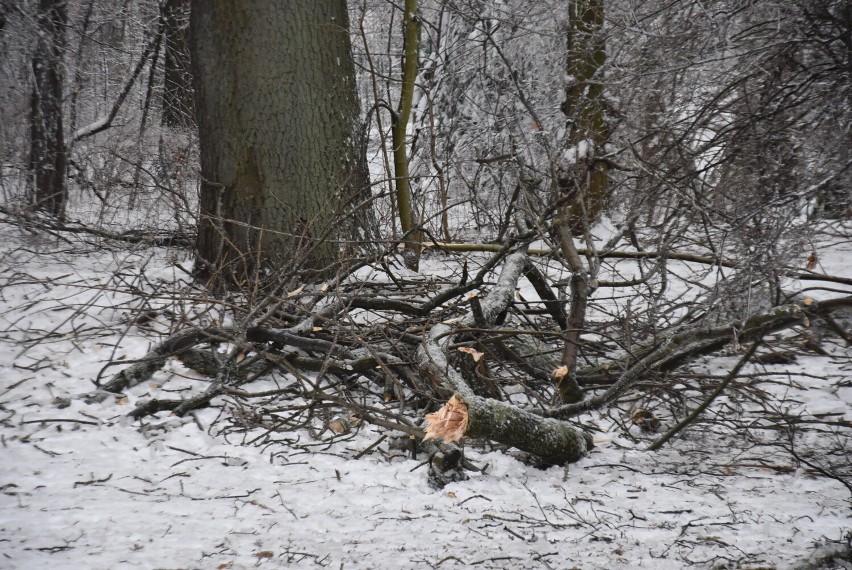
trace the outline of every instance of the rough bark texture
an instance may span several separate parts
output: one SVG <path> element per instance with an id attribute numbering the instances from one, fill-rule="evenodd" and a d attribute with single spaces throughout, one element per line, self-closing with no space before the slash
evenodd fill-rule
<path id="1" fill-rule="evenodd" d="M 198 273 L 205 277 L 227 266 L 228 278 L 240 283 L 257 269 L 255 262 L 276 269 L 299 263 L 326 270 L 339 256 L 341 246 L 332 239 L 354 237 L 339 220 L 344 212 L 354 207 L 367 188 L 367 172 L 357 120 L 359 113 L 345 0 L 316 0 L 309 2 L 271 2 L 264 0 L 192 0 L 191 47 L 202 167 L 201 214 L 198 242 Z"/>
<path id="2" fill-rule="evenodd" d="M 65 174 L 67 162 L 63 128 L 63 59 L 66 45 L 67 7 L 64 0 L 40 0 L 37 13 L 38 39 L 32 62 L 34 80 L 30 111 L 31 141 L 30 168 L 33 186 L 33 196 L 35 207 L 62 221 L 64 215 L 66 192 L 66 178 Z"/>
<path id="3" fill-rule="evenodd" d="M 578 152 L 572 164 L 567 164 L 560 184 L 563 190 L 577 192 L 577 198 L 570 208 L 570 219 L 572 227 L 575 231 L 581 230 L 598 218 L 605 204 L 608 177 L 606 162 L 593 160 L 607 138 L 602 70 L 606 60 L 604 25 L 604 0 L 577 0 L 569 3 L 568 55 L 567 68 L 569 83 L 565 90 L 566 98 L 562 105 L 562 110 L 568 121 L 569 133 L 569 144 L 579 151 L 584 143 L 590 142 L 589 154 Z"/>
<path id="4" fill-rule="evenodd" d="M 483 438 L 505 444 L 535 455 L 547 463 L 558 464 L 579 460 L 592 445 L 591 440 L 569 424 L 535 415 L 503 402 L 476 396 L 457 370 L 449 366 L 443 346 L 450 337 L 450 329 L 445 325 L 436 325 L 430 332 L 427 341 L 418 353 L 418 368 L 421 375 L 433 385 L 444 385 L 456 391 L 454 396 L 468 407 L 468 425 L 465 436 Z"/>
<path id="5" fill-rule="evenodd" d="M 459 397 L 468 407 L 468 417 L 469 427 L 466 433 L 469 437 L 486 438 L 514 447 L 535 455 L 548 464 L 562 464 L 580 459 L 593 445 L 590 437 L 565 422 L 540 417 L 503 402 L 474 396 Z"/>
<path id="6" fill-rule="evenodd" d="M 164 72 L 162 121 L 164 125 L 172 127 L 189 127 L 194 124 L 192 77 L 190 65 L 189 42 L 189 22 L 190 6 L 189 0 L 168 0 L 161 6 L 165 37 Z"/>

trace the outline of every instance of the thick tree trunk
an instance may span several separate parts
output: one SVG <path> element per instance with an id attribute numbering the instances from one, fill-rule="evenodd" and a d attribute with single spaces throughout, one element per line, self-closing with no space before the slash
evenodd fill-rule
<path id="1" fill-rule="evenodd" d="M 190 9 L 189 0 L 167 0 L 161 7 L 165 37 L 164 80 L 162 115 L 162 124 L 172 127 L 190 127 L 194 122 L 192 80 L 189 49 L 189 21 Z"/>
<path id="2" fill-rule="evenodd" d="M 34 77 L 30 115 L 31 137 L 30 169 L 33 187 L 32 195 L 35 207 L 53 216 L 61 221 L 64 216 L 66 193 L 66 151 L 63 129 L 63 61 L 66 43 L 65 34 L 67 23 L 67 8 L 65 0 L 40 0 L 37 15 L 39 34 L 32 65 Z"/>
<path id="3" fill-rule="evenodd" d="M 238 283 L 251 278 L 259 263 L 270 270 L 300 266 L 328 272 L 343 251 L 337 240 L 361 237 L 350 230 L 360 224 L 349 222 L 367 194 L 368 178 L 357 118 L 359 113 L 345 0 L 314 0 L 310 2 L 270 2 L 266 0 L 192 0 L 191 48 L 201 155 L 202 179 L 197 274 L 207 278 L 223 270 L 225 278 Z"/>

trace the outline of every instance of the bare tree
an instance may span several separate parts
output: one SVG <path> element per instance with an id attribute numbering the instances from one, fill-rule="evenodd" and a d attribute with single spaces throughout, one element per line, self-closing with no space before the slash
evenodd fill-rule
<path id="1" fill-rule="evenodd" d="M 36 17 L 38 28 L 38 38 L 32 62 L 32 69 L 34 78 L 30 114 L 30 168 L 32 179 L 33 202 L 36 207 L 61 221 L 64 217 L 66 198 L 66 169 L 67 163 L 63 116 L 64 62 L 68 14 L 65 0 L 40 0 Z"/>
<path id="2" fill-rule="evenodd" d="M 175 198 L 175 212 L 192 212 L 195 205 L 178 187 L 192 187 L 191 157 L 199 148 L 201 163 L 196 275 L 243 286 L 224 303 L 203 297 L 230 326 L 185 321 L 148 356 L 104 383 L 104 394 L 125 390 L 145 379 L 174 354 L 193 362 L 214 379 L 203 393 L 183 400 L 147 402 L 134 411 L 135 418 L 166 409 L 181 415 L 223 393 L 250 402 L 240 386 L 268 372 L 286 374 L 293 384 L 266 394 L 251 418 L 270 430 L 314 424 L 313 406 L 337 407 L 410 436 L 480 437 L 527 451 L 547 463 L 573 461 L 589 448 L 589 411 L 606 411 L 651 431 L 668 422 L 673 426 L 656 446 L 693 427 L 754 360 L 785 342 L 773 333 L 820 321 L 847 343 L 850 335 L 833 314 L 852 303 L 848 298 L 820 302 L 789 294 L 789 279 L 824 279 L 848 286 L 849 280 L 815 273 L 820 261 L 810 245 L 819 216 L 845 216 L 850 202 L 849 7 L 838 1 L 700 3 L 620 0 L 482 2 L 478 0 L 360 1 L 351 6 L 360 35 L 353 59 L 346 2 L 193 2 L 191 40 L 200 146 L 179 116 L 190 103 L 180 62 L 181 2 L 128 2 L 112 15 L 101 2 L 69 3 L 70 30 L 79 31 L 70 106 L 74 184 L 100 204 L 100 220 L 122 207 L 139 215 L 137 197 L 145 185 Z M 725 349 L 738 355 L 743 344 L 752 345 L 723 378 L 688 370 L 689 362 Z M 441 263 L 440 278 L 399 263 L 397 245 L 423 253 L 423 269 Z M 385 175 L 370 189 L 362 143 Z M 375 200 L 386 214 L 377 230 L 367 214 Z M 355 255 L 357 241 L 375 246 L 375 255 Z M 174 226 L 193 229 L 190 216 L 175 216 Z M 356 85 L 369 104 L 359 111 Z M 310 405 L 294 412 L 294 395 Z M 293 411 L 285 422 L 274 409 Z M 211 347 L 228 346 L 226 358 Z M 429 432 L 418 422 L 429 415 Z"/>
<path id="3" fill-rule="evenodd" d="M 165 37 L 162 118 L 163 124 L 174 127 L 188 127 L 194 124 L 194 116 L 189 47 L 189 28 L 190 6 L 189 0 L 167 0 L 161 7 L 161 16 L 165 25 L 164 33 Z"/>

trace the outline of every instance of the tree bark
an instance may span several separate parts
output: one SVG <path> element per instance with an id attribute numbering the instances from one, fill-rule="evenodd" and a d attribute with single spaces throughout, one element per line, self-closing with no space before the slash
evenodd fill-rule
<path id="1" fill-rule="evenodd" d="M 397 111 L 393 116 L 392 127 L 392 139 L 397 203 L 399 210 L 399 216 L 402 232 L 408 235 L 405 241 L 406 256 L 405 263 L 412 270 L 418 270 L 422 237 L 419 232 L 414 232 L 414 227 L 417 223 L 410 185 L 407 144 L 406 136 L 411 113 L 413 97 L 418 68 L 418 58 L 420 30 L 420 21 L 417 12 L 417 0 L 405 0 L 403 16 L 404 24 L 404 53 L 401 94 Z"/>
<path id="2" fill-rule="evenodd" d="M 606 61 L 605 39 L 603 30 L 604 20 L 604 0 L 579 0 L 570 2 L 569 15 L 567 72 L 570 79 L 565 91 L 566 97 L 562 105 L 562 110 L 568 121 L 569 143 L 574 148 L 574 155 L 567 161 L 564 179 L 577 196 L 570 208 L 570 220 L 573 231 L 581 233 L 597 220 L 605 205 L 608 182 L 607 162 L 594 159 L 601 154 L 601 148 L 607 137 L 602 69 Z"/>
<path id="3" fill-rule="evenodd" d="M 162 124 L 171 127 L 191 127 L 194 123 L 194 109 L 189 47 L 189 17 L 190 11 L 189 0 L 167 0 L 161 7 L 165 38 L 164 77 L 162 115 Z"/>
<path id="4" fill-rule="evenodd" d="M 358 121 L 359 112 L 345 0 L 315 0 L 311 2 L 271 2 L 264 0 L 193 0 L 190 37 L 202 174 L 197 275 L 241 283 L 261 268 L 278 269 L 299 266 L 328 273 L 342 252 L 335 239 L 364 238 L 365 218 L 351 214 L 365 208 L 358 202 L 369 196 L 366 163 Z"/>
<path id="5" fill-rule="evenodd" d="M 34 81 L 31 99 L 30 121 L 31 133 L 30 166 L 33 188 L 32 194 L 35 207 L 62 221 L 64 217 L 66 196 L 66 171 L 67 159 L 63 128 L 63 60 L 66 46 L 67 6 L 65 0 L 40 0 L 36 18 L 39 31 L 35 53 L 32 62 Z"/>

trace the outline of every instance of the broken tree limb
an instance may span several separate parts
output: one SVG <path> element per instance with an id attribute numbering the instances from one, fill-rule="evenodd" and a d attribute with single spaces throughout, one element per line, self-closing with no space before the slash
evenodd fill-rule
<path id="1" fill-rule="evenodd" d="M 587 269 L 583 264 L 574 242 L 571 219 L 573 209 L 566 207 L 560 209 L 554 225 L 559 241 L 563 258 L 571 272 L 570 288 L 571 290 L 570 307 L 567 317 L 567 325 L 564 331 L 564 345 L 562 359 L 563 373 L 555 375 L 557 390 L 563 402 L 570 403 L 580 402 L 583 398 L 583 392 L 576 379 L 576 371 L 579 354 L 580 335 L 586 322 L 586 314 L 589 297 L 593 292 L 592 282 L 596 276 L 598 264 L 590 260 Z"/>
<path id="2" fill-rule="evenodd" d="M 118 393 L 148 380 L 152 375 L 163 367 L 170 356 L 204 341 L 214 340 L 227 341 L 228 331 L 224 329 L 198 329 L 194 328 L 179 332 L 169 337 L 149 352 L 144 358 L 137 361 L 131 366 L 119 372 L 108 382 L 98 386 L 98 390 L 87 395 L 85 400 L 89 403 L 96 403 L 104 401 L 112 394 Z M 117 362 L 106 365 L 120 364 Z"/>
<path id="3" fill-rule="evenodd" d="M 564 405 L 549 411 L 547 416 L 564 419 L 598 408 L 614 400 L 650 370 L 659 368 L 674 360 L 682 363 L 706 352 L 708 348 L 715 348 L 733 339 L 735 334 L 740 341 L 788 327 L 801 322 L 808 323 L 807 318 L 801 307 L 797 303 L 775 307 L 767 312 L 754 315 L 742 322 L 737 322 L 719 327 L 695 328 L 680 331 L 661 342 L 632 364 L 609 389 L 600 395 L 578 403 Z"/>
<path id="4" fill-rule="evenodd" d="M 487 439 L 508 445 L 540 457 L 547 463 L 560 464 L 577 460 L 592 446 L 591 439 L 568 423 L 535 415 L 510 404 L 476 396 L 458 371 L 449 366 L 445 352 L 439 343 L 448 339 L 449 335 L 439 338 L 442 334 L 450 332 L 446 325 L 436 325 L 430 333 L 429 338 L 418 353 L 418 362 L 421 375 L 428 377 L 433 384 L 448 386 L 455 390 L 453 398 L 464 406 L 467 415 L 464 436 Z M 434 436 L 443 438 L 445 434 L 438 432 Z"/>
<path id="5" fill-rule="evenodd" d="M 426 417 L 431 421 L 426 433 L 428 438 L 441 438 L 448 443 L 458 441 L 462 436 L 487 439 L 508 445 L 537 456 L 548 464 L 562 464 L 578 460 L 593 446 L 591 437 L 565 422 L 541 417 L 504 402 L 477 396 L 463 396 L 457 393 L 440 411 Z M 448 420 L 441 421 L 442 416 L 448 416 Z"/>
<path id="6" fill-rule="evenodd" d="M 591 439 L 568 423 L 539 416 L 507 403 L 477 396 L 458 371 L 450 366 L 446 351 L 453 335 L 452 329 L 447 324 L 439 324 L 432 327 L 417 353 L 417 363 L 420 374 L 434 385 L 443 386 L 453 391 L 452 405 L 457 413 L 463 409 L 466 421 L 460 435 L 483 438 L 505 444 L 535 455 L 548 463 L 559 464 L 578 460 L 591 446 Z M 480 303 L 482 314 L 480 319 L 489 324 L 514 300 L 514 294 L 517 283 L 526 266 L 527 257 L 525 252 L 514 252 L 508 256 L 496 284 Z M 476 319 L 471 312 L 459 324 L 468 327 L 475 324 Z M 458 424 L 453 423 L 458 416 L 452 416 L 450 424 L 458 431 Z M 439 431 L 433 435 L 443 438 L 445 434 Z M 446 413 L 455 411 L 451 408 Z"/>

